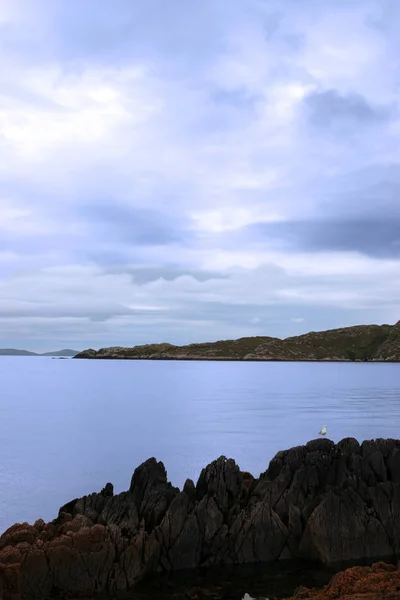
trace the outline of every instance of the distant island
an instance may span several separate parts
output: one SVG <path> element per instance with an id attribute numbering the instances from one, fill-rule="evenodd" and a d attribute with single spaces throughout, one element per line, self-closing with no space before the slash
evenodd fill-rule
<path id="1" fill-rule="evenodd" d="M 37 353 L 24 350 L 12 349 L 0 349 L 0 356 L 38 356 L 61 357 L 73 357 L 78 354 L 78 351 L 73 350 L 69 349 L 65 349 L 57 351 L 42 353 Z"/>
<path id="2" fill-rule="evenodd" d="M 129 347 L 110 347 L 97 350 L 89 349 L 79 353 L 73 358 L 90 359 L 127 359 L 172 360 L 271 361 L 349 361 L 400 362 L 400 320 L 394 325 L 363 325 L 310 333 L 283 339 L 271 337 L 246 337 L 235 340 L 226 340 L 207 343 L 197 343 L 184 346 L 178 346 L 166 343 L 144 345 Z"/>

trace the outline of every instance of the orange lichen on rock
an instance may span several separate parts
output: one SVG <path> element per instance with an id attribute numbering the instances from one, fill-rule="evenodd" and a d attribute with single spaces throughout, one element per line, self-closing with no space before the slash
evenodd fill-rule
<path id="1" fill-rule="evenodd" d="M 353 567 L 346 570 L 335 575 L 327 586 L 320 590 L 309 590 L 303 587 L 299 588 L 291 600 L 400 600 L 400 570 L 393 565 L 379 562 L 369 567 Z"/>

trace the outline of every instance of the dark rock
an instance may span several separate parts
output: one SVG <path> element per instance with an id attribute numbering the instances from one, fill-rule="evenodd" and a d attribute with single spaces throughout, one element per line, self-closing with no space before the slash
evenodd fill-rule
<path id="1" fill-rule="evenodd" d="M 387 534 L 378 516 L 371 512 L 357 493 L 350 489 L 335 493 L 331 491 L 324 495 L 322 500 L 309 517 L 305 531 L 299 546 L 299 554 L 304 557 L 314 559 L 326 564 L 332 564 L 378 556 L 390 556 L 393 552 Z"/>
<path id="2" fill-rule="evenodd" d="M 191 500 L 195 501 L 196 497 L 196 488 L 194 483 L 192 479 L 187 479 L 184 484 L 183 491 Z"/>
<path id="3" fill-rule="evenodd" d="M 22 542 L 27 542 L 28 544 L 32 544 L 36 538 L 39 532 L 35 527 L 25 522 L 21 524 L 18 523 L 12 526 L 4 532 L 4 533 L 0 538 L 0 550 L 8 546 L 14 546 Z"/>
<path id="4" fill-rule="evenodd" d="M 104 496 L 107 497 L 113 496 L 114 492 L 113 484 L 109 482 L 105 485 L 105 486 L 100 493 Z"/>
<path id="5" fill-rule="evenodd" d="M 202 540 L 201 536 L 200 527 L 194 508 L 193 496 L 191 497 L 184 492 L 176 496 L 170 505 L 164 518 L 159 528 L 159 534 L 161 542 L 161 548 L 160 567 L 164 570 L 168 571 L 176 569 L 195 568 L 200 564 Z"/>
<path id="6" fill-rule="evenodd" d="M 131 482 L 130 491 L 138 509 L 139 520 L 144 519 L 146 531 L 150 532 L 155 527 L 159 525 L 169 506 L 175 496 L 179 493 L 179 489 L 172 486 L 167 480 L 167 474 L 164 466 L 162 462 L 157 462 L 155 458 L 150 458 L 136 469 L 133 475 Z"/>
<path id="7" fill-rule="evenodd" d="M 74 518 L 65 519 L 65 521 L 59 528 L 56 535 L 66 534 L 69 532 L 76 532 L 85 527 L 92 527 L 94 523 L 85 515 L 81 514 L 77 514 Z"/>
<path id="8" fill-rule="evenodd" d="M 322 454 L 331 452 L 335 448 L 335 444 L 331 440 L 324 438 L 319 438 L 308 442 L 305 446 L 307 453 L 313 452 L 322 453 Z"/>
<path id="9" fill-rule="evenodd" d="M 280 558 L 287 542 L 289 538 L 289 534 L 287 529 L 280 519 L 276 512 L 267 504 L 262 503 L 260 504 L 254 504 L 250 509 L 246 509 L 242 511 L 232 525 L 229 531 L 229 537 L 227 541 L 227 550 L 221 562 L 246 563 L 275 560 Z M 289 554 L 284 558 L 290 558 Z"/>
<path id="10" fill-rule="evenodd" d="M 94 493 L 79 499 L 75 499 L 62 506 L 59 510 L 59 514 L 55 522 L 59 523 L 63 518 L 63 514 L 69 514 L 73 516 L 80 514 L 84 515 L 95 523 L 106 505 L 113 496 L 113 486 L 111 483 L 107 483 L 100 493 Z"/>
<path id="11" fill-rule="evenodd" d="M 21 596 L 20 577 L 20 564 L 11 564 L 1 565 L 0 563 L 0 600 L 20 600 Z"/>
<path id="12" fill-rule="evenodd" d="M 387 457 L 386 461 L 386 465 L 388 470 L 388 475 L 389 479 L 395 483 L 400 484 L 400 448 L 396 447 L 391 454 Z"/>
<path id="13" fill-rule="evenodd" d="M 121 529 L 123 536 L 131 538 L 136 534 L 138 528 L 139 520 L 137 507 L 131 493 L 129 492 L 125 492 L 115 496 L 111 497 L 103 509 L 99 517 L 99 522 L 105 525 L 116 525 Z"/>
<path id="14" fill-rule="evenodd" d="M 361 454 L 361 448 L 359 442 L 354 438 L 349 437 L 342 440 L 337 444 L 337 448 L 339 452 L 347 456 L 353 454 Z"/>
<path id="15" fill-rule="evenodd" d="M 237 502 L 241 495 L 243 483 L 242 475 L 234 460 L 221 457 L 202 470 L 196 488 L 197 499 L 200 501 L 206 496 L 215 498 L 217 505 L 222 513 L 226 518 L 229 512 Z"/>
<path id="16" fill-rule="evenodd" d="M 234 460 L 221 457 L 203 469 L 196 485 L 192 480 L 186 480 L 182 493 L 170 484 L 163 464 L 152 457 L 135 470 L 129 491 L 114 495 L 112 484 L 107 484 L 102 491 L 70 501 L 60 509 L 57 519 L 47 524 L 38 519 L 33 526 L 26 523 L 13 525 L 0 538 L 0 584 L 4 600 L 44 600 L 56 594 L 87 595 L 125 591 L 151 573 L 201 567 L 278 560 L 295 557 L 317 560 L 328 565 L 350 560 L 361 560 L 400 554 L 400 440 L 378 440 L 359 443 L 350 437 L 335 445 L 328 439 L 314 440 L 303 446 L 280 452 L 273 458 L 267 470 L 257 479 L 239 469 Z"/>

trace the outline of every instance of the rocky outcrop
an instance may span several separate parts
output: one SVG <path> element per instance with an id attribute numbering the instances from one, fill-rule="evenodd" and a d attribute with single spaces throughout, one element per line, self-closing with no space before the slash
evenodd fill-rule
<path id="1" fill-rule="evenodd" d="M 393 565 L 379 562 L 369 567 L 353 567 L 339 573 L 333 577 L 329 584 L 321 590 L 310 590 L 303 587 L 299 588 L 295 594 L 290 600 L 384 600 L 398 600 L 400 597 L 400 570 Z"/>
<path id="2" fill-rule="evenodd" d="M 131 347 L 115 347 L 103 348 L 97 351 L 92 349 L 86 350 L 78 354 L 75 358 L 137 359 L 190 360 L 240 360 L 244 359 L 245 355 L 251 352 L 262 343 L 277 340 L 277 338 L 265 337 L 247 337 L 236 340 L 230 340 L 207 343 L 192 344 L 185 346 L 177 346 L 167 343 L 153 344 L 149 344 Z"/>
<path id="3" fill-rule="evenodd" d="M 89 349 L 78 354 L 75 358 L 124 359 L 179 360 L 235 360 L 258 361 L 400 361 L 400 321 L 396 326 L 382 325 L 370 325 L 350 327 L 318 332 L 312 332 L 299 336 L 283 339 L 268 337 L 247 337 L 236 340 L 228 340 L 184 346 L 176 346 L 169 344 L 151 344 L 127 348 L 121 347 L 104 348 L 97 350 Z"/>
<path id="4" fill-rule="evenodd" d="M 77 595 L 122 591 L 131 588 L 149 574 L 220 565 L 229 565 L 279 560 L 300 557 L 331 565 L 342 562 L 400 555 L 400 440 L 365 441 L 360 445 L 355 439 L 347 438 L 336 445 L 328 439 L 314 440 L 305 445 L 278 453 L 258 479 L 240 471 L 234 460 L 221 457 L 203 469 L 197 483 L 187 479 L 182 491 L 170 484 L 163 464 L 152 457 L 134 471 L 129 491 L 115 495 L 109 482 L 101 492 L 70 501 L 61 508 L 57 519 L 47 524 L 40 520 L 33 525 L 17 523 L 0 537 L 0 585 L 3 589 L 3 600 L 46 599 L 62 591 Z"/>

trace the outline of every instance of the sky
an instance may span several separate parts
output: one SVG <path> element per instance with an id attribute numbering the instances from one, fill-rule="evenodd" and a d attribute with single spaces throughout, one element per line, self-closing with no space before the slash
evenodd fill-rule
<path id="1" fill-rule="evenodd" d="M 400 317 L 400 4 L 398 0 L 202 0 L 0 0 L 0 346 L 42 351 L 66 347 L 81 349 L 168 341 L 176 344 L 259 335 L 285 337 L 310 331 L 368 323 L 395 323 Z"/>

